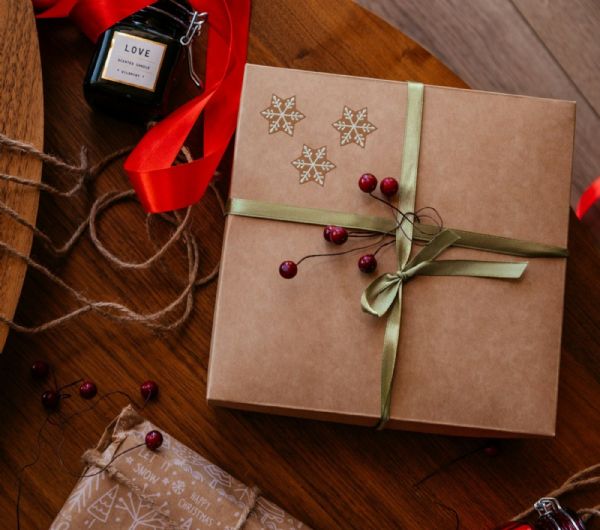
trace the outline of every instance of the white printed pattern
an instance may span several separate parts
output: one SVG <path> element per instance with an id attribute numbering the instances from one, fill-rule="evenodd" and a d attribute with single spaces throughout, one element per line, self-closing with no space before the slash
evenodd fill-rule
<path id="1" fill-rule="evenodd" d="M 340 145 L 343 146 L 354 143 L 364 148 L 366 144 L 366 137 L 377 129 L 372 123 L 368 121 L 368 111 L 366 107 L 357 111 L 355 111 L 348 107 L 344 106 L 342 118 L 332 124 L 334 128 L 340 132 Z"/>
<path id="2" fill-rule="evenodd" d="M 303 144 L 301 156 L 290 163 L 300 172 L 299 181 L 302 184 L 313 181 L 322 186 L 325 186 L 325 178 L 326 174 L 336 168 L 335 164 L 327 159 L 327 147 L 323 146 L 315 149 Z"/>
<path id="3" fill-rule="evenodd" d="M 84 524 L 87 529 L 108 528 L 114 525 L 127 530 L 162 530 L 168 528 L 169 501 L 158 502 L 162 493 L 150 493 L 146 492 L 147 484 L 143 485 L 143 496 L 153 498 L 157 504 L 147 502 L 131 491 L 124 491 L 123 487 L 109 479 L 105 472 L 92 477 L 81 479 L 50 530 L 76 530 L 71 526 L 72 515 L 84 513 L 87 517 Z M 194 484 L 201 481 L 222 497 L 241 510 L 254 498 L 252 490 L 209 461 L 165 434 L 162 447 L 170 448 L 175 457 L 168 461 L 185 473 L 163 478 L 160 482 L 166 486 L 167 495 L 174 495 L 181 498 L 186 492 L 194 491 Z M 296 530 L 305 527 L 290 517 L 280 508 L 260 497 L 249 517 L 259 520 L 264 530 Z M 206 527 L 191 517 L 179 520 L 181 530 L 201 530 Z M 130 433 L 137 439 L 143 439 L 143 433 L 155 427 L 146 422 L 139 427 L 140 431 Z M 133 460 L 124 459 L 132 468 L 137 459 L 135 455 L 141 455 L 146 449 L 142 448 L 129 454 Z M 216 529 L 228 530 L 217 521 Z M 105 480 L 114 485 L 106 490 Z M 93 473 L 96 468 L 90 468 L 86 473 Z"/>
<path id="4" fill-rule="evenodd" d="M 293 137 L 295 124 L 306 117 L 296 108 L 296 97 L 292 96 L 289 98 L 281 98 L 273 93 L 271 101 L 271 105 L 267 108 L 261 111 L 261 115 L 269 121 L 269 134 L 273 134 L 277 132 L 282 131 Z"/>

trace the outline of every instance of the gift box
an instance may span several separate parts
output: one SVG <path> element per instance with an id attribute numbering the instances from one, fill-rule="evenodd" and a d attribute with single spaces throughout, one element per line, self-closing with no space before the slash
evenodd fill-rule
<path id="1" fill-rule="evenodd" d="M 138 528 L 152 530 L 166 529 L 193 530 L 208 528 L 219 528 L 223 530 L 246 529 L 294 530 L 308 528 L 281 509 L 261 496 L 256 488 L 248 487 L 186 446 L 162 431 L 163 443 L 159 449 L 152 451 L 144 446 L 145 434 L 157 428 L 128 406 L 108 427 L 96 448 L 85 453 L 84 460 L 88 466 L 62 509 L 51 526 L 50 530 L 99 528 L 131 530 Z"/>
<path id="2" fill-rule="evenodd" d="M 213 329 L 207 393 L 209 403 L 241 409 L 363 425 L 465 435 L 552 436 L 555 431 L 575 109 L 571 102 L 250 65 L 247 66 L 241 103 Z M 323 238 L 323 224 L 390 234 L 397 240 L 377 253 L 378 269 L 370 275 L 359 271 L 356 260 L 367 251 L 303 260 L 294 279 L 283 279 L 278 272 L 279 263 L 308 255 L 344 251 L 367 243 L 358 237 L 337 248 Z M 407 223 L 387 205 L 360 191 L 357 185 L 361 173 L 399 179 L 401 189 L 391 202 L 406 214 Z M 443 227 L 415 218 L 414 211 L 434 214 L 433 207 L 443 222 Z"/>

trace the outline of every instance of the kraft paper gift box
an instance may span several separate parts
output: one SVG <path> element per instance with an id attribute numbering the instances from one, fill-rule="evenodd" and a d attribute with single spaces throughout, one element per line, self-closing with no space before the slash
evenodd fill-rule
<path id="1" fill-rule="evenodd" d="M 214 321 L 207 393 L 210 404 L 249 410 L 370 426 L 377 425 L 381 416 L 382 354 L 387 317 L 377 318 L 361 310 L 361 293 L 378 275 L 399 270 L 393 244 L 378 253 L 378 271 L 369 275 L 358 271 L 357 258 L 366 252 L 307 260 L 300 265 L 295 279 L 283 279 L 278 273 L 279 263 L 312 254 L 347 250 L 366 241 L 358 238 L 338 247 L 324 241 L 322 225 L 238 215 L 227 216 Z M 491 260 L 499 262 L 529 262 L 520 280 L 419 275 L 403 283 L 399 341 L 387 427 L 451 434 L 509 436 L 553 436 L 555 428 L 566 258 L 562 257 L 521 257 L 454 246 L 442 253 L 438 260 Z M 401 179 L 408 95 L 407 83 L 247 65 L 240 109 L 230 199 L 347 213 L 393 220 L 390 208 L 359 191 L 356 181 L 364 172 Z M 424 86 L 415 208 L 432 207 L 438 211 L 445 227 L 565 248 L 567 241 L 575 105 L 570 102 L 431 86 Z M 400 199 L 409 191 L 401 180 Z M 413 243 L 413 255 L 423 248 Z"/>
<path id="2" fill-rule="evenodd" d="M 51 526 L 50 530 L 78 530 L 82 529 L 141 530 L 198 530 L 207 528 L 225 530 L 287 530 L 310 529 L 259 494 L 257 489 L 246 486 L 218 467 L 162 431 L 164 444 L 157 450 L 152 452 L 144 446 L 145 434 L 157 428 L 142 417 L 129 405 L 108 427 L 96 448 L 85 453 L 83 459 L 88 465 L 84 473 Z"/>

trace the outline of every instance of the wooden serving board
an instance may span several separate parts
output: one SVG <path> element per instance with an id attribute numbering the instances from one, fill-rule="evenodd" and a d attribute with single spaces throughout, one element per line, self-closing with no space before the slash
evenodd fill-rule
<path id="1" fill-rule="evenodd" d="M 0 132 L 6 136 L 30 143 L 41 149 L 43 144 L 43 100 L 42 79 L 36 26 L 31 2 L 23 0 L 3 0 L 0 4 Z M 0 314 L 12 318 L 18 302 L 27 266 L 18 258 L 2 254 L 0 258 Z M 35 189 L 0 180 L 0 203 L 13 209 L 30 222 L 34 223 L 37 215 L 38 193 Z M 19 176 L 37 181 L 41 180 L 41 163 L 28 156 L 12 153 L 5 149 L 0 149 L 0 173 Z M 32 238 L 30 230 L 0 214 L 0 240 L 21 252 L 28 254 L 31 248 Z M 7 326 L 0 326 L 0 352 L 3 348 L 8 332 Z"/>

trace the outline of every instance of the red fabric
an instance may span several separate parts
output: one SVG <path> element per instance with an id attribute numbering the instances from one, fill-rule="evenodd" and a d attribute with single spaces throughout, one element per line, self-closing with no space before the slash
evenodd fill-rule
<path id="1" fill-rule="evenodd" d="M 182 208 L 197 202 L 203 195 L 220 161 L 235 130 L 246 55 L 251 0 L 190 0 L 195 10 L 208 12 L 208 44 L 206 78 L 206 87 L 203 93 L 180 107 L 154 127 L 144 136 L 125 162 L 124 167 L 143 206 L 148 212 L 159 212 Z M 43 10 L 37 15 L 44 18 L 70 15 L 84 33 L 95 41 L 101 33 L 120 20 L 153 2 L 149 0 L 57 0 L 48 8 L 49 0 L 33 0 L 35 8 Z M 204 111 L 204 157 L 190 163 L 172 166 L 191 129 Z"/>
<path id="2" fill-rule="evenodd" d="M 600 175 L 584 192 L 580 198 L 578 202 L 576 210 L 576 214 L 579 219 L 582 219 L 585 214 L 589 209 L 596 201 L 600 200 Z"/>

